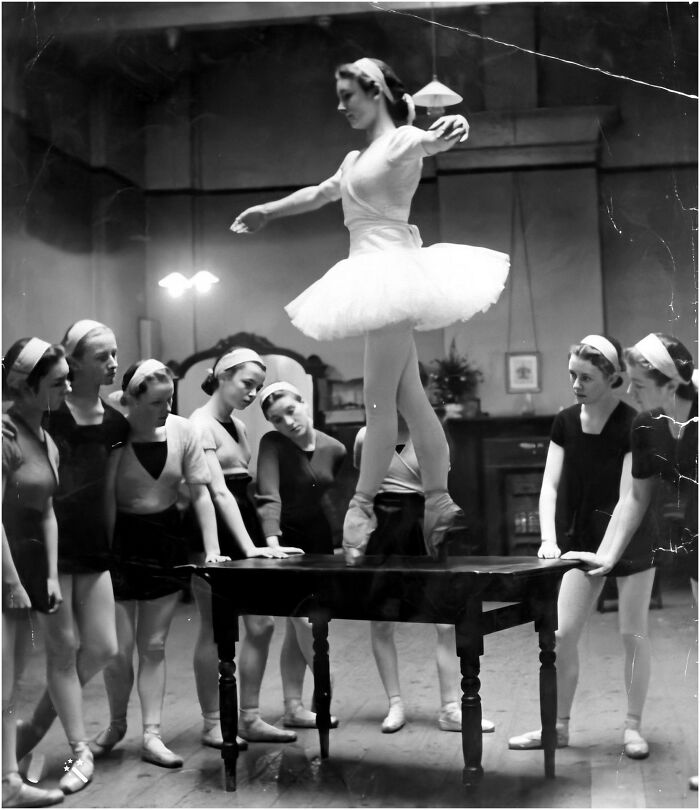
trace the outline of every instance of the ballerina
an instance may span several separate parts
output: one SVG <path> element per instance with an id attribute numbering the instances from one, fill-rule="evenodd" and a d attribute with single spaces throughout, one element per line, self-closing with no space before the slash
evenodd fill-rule
<path id="1" fill-rule="evenodd" d="M 365 334 L 364 395 L 367 418 L 366 449 L 363 454 L 357 487 L 345 518 L 342 537 L 347 561 L 351 563 L 362 555 L 376 523 L 372 502 L 387 472 L 396 444 L 398 410 L 407 421 L 421 469 L 425 493 L 424 533 L 427 550 L 434 557 L 448 530 L 461 511 L 447 492 L 449 453 L 444 431 L 420 383 L 413 331 L 441 328 L 485 310 L 498 299 L 508 274 L 508 256 L 489 249 L 441 243 L 424 249 L 416 226 L 407 224 L 411 201 L 419 182 L 423 158 L 449 149 L 467 139 L 470 126 L 462 115 L 441 116 L 426 132 L 410 125 L 414 117 L 413 102 L 393 70 L 380 60 L 364 58 L 336 69 L 338 108 L 353 129 L 366 132 L 367 148 L 349 153 L 334 176 L 318 185 L 305 187 L 279 200 L 248 208 L 237 217 L 230 229 L 237 234 L 253 233 L 275 218 L 313 211 L 330 202 L 342 199 L 346 227 L 350 233 L 350 257 L 339 262 L 286 307 L 294 325 L 309 336 L 320 340 Z"/>

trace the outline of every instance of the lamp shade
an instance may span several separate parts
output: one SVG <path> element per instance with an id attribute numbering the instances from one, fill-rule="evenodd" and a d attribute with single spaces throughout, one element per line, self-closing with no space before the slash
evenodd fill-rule
<path id="1" fill-rule="evenodd" d="M 172 297 L 180 297 L 190 286 L 190 281 L 181 272 L 172 272 L 165 277 L 159 280 L 158 284 L 167 290 Z"/>
<path id="2" fill-rule="evenodd" d="M 454 105 L 459 103 L 463 100 L 461 96 L 453 91 L 433 77 L 433 80 L 412 96 L 414 103 L 418 106 L 427 107 L 429 115 L 432 109 L 435 114 L 440 114 L 444 111 L 444 107 Z"/>
<path id="3" fill-rule="evenodd" d="M 200 270 L 190 280 L 190 284 L 197 292 L 204 293 L 208 292 L 214 284 L 219 283 L 219 278 L 206 270 Z"/>

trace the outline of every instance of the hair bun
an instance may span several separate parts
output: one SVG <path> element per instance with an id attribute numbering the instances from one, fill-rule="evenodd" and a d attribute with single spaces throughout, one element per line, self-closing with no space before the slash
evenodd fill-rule
<path id="1" fill-rule="evenodd" d="M 207 376 L 203 381 L 200 386 L 204 393 L 210 396 L 212 395 L 218 386 L 218 380 L 214 375 L 212 370 L 208 370 L 209 372 Z"/>

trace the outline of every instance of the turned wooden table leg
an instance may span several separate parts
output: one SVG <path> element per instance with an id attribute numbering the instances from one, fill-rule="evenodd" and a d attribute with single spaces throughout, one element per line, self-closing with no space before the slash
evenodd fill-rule
<path id="1" fill-rule="evenodd" d="M 212 600 L 214 635 L 218 650 L 219 664 L 219 680 L 220 720 L 223 739 L 223 745 L 221 755 L 224 762 L 225 778 L 225 791 L 236 791 L 236 770 L 238 755 L 237 739 L 238 721 L 238 706 L 235 655 L 235 647 L 238 640 L 238 616 L 234 608 L 224 596 L 218 594 L 212 584 Z"/>
<path id="2" fill-rule="evenodd" d="M 545 778 L 555 778 L 556 725 L 557 705 L 556 657 L 555 646 L 555 632 L 557 628 L 557 607 L 558 581 L 547 587 L 547 592 L 540 595 L 536 609 L 538 614 L 534 625 L 539 635 L 540 657 L 540 705 Z"/>
<path id="3" fill-rule="evenodd" d="M 316 713 L 316 723 L 319 733 L 321 759 L 327 759 L 329 754 L 330 705 L 331 697 L 328 634 L 329 613 L 321 609 L 316 609 L 309 615 L 312 624 L 314 656 L 313 668 L 314 678 L 314 698 Z"/>
<path id="4" fill-rule="evenodd" d="M 483 641 L 480 629 L 481 603 L 471 605 L 456 628 L 456 639 L 457 653 L 460 659 L 462 698 L 462 743 L 464 760 L 463 783 L 464 787 L 477 787 L 483 776 L 482 759 L 481 704 L 479 692 L 480 655 L 483 654 Z"/>

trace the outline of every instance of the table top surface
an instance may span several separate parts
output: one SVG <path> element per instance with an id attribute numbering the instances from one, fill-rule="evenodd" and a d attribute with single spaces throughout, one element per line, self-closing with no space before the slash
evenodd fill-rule
<path id="1" fill-rule="evenodd" d="M 366 556 L 357 565 L 347 566 L 342 555 L 307 554 L 291 556 L 283 559 L 256 558 L 216 563 L 207 563 L 194 568 L 198 571 L 285 571 L 297 573 L 349 576 L 371 572 L 418 574 L 464 574 L 494 576 L 562 575 L 565 571 L 580 565 L 577 561 L 555 559 L 545 560 L 530 556 L 457 556 L 438 561 L 427 557 L 405 556 Z"/>

